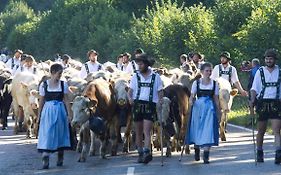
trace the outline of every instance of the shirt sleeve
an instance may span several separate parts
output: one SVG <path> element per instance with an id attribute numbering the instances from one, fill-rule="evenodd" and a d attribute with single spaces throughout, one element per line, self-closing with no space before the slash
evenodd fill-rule
<path id="1" fill-rule="evenodd" d="M 137 82 L 137 79 L 136 74 L 134 74 L 131 79 L 130 84 L 130 88 L 134 90 Z"/>
<path id="2" fill-rule="evenodd" d="M 219 86 L 217 82 L 215 82 L 216 86 L 215 84 L 215 95 L 217 95 L 218 97 L 219 93 Z"/>
<path id="3" fill-rule="evenodd" d="M 80 73 L 80 78 L 85 79 L 87 77 L 87 73 L 86 70 L 85 65 L 82 65 L 82 67 Z"/>
<path id="4" fill-rule="evenodd" d="M 251 89 L 252 90 L 254 90 L 257 94 L 258 96 L 260 93 L 262 88 L 262 84 L 260 75 L 260 71 L 257 71 L 255 75 Z"/>
<path id="5" fill-rule="evenodd" d="M 216 81 L 217 78 L 219 78 L 219 71 L 218 66 L 217 64 L 214 68 L 210 77 L 211 79 Z"/>
<path id="6" fill-rule="evenodd" d="M 41 82 L 40 86 L 39 84 L 39 95 L 41 96 L 45 96 L 45 91 L 43 86 L 44 82 Z"/>
<path id="7" fill-rule="evenodd" d="M 191 89 L 191 94 L 196 94 L 197 92 L 197 81 L 201 81 L 199 80 L 197 80 L 193 82 Z"/>
<path id="8" fill-rule="evenodd" d="M 235 67 L 231 66 L 232 68 L 231 81 L 233 84 L 239 81 L 237 71 Z"/>
<path id="9" fill-rule="evenodd" d="M 156 83 L 157 87 L 157 91 L 159 91 L 163 90 L 163 83 L 159 75 L 160 74 L 156 74 L 156 78 L 157 82 L 156 80 L 157 85 Z"/>

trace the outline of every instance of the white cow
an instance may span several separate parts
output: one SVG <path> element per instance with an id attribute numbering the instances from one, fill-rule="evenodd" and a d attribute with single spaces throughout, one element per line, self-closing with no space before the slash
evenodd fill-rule
<path id="1" fill-rule="evenodd" d="M 230 111 L 233 102 L 233 98 L 236 94 L 237 95 L 238 90 L 236 89 L 232 89 L 231 84 L 226 79 L 219 77 L 216 81 L 218 82 L 219 88 L 219 99 L 221 111 L 222 112 L 220 120 L 220 137 L 222 141 L 226 141 L 225 130 L 225 129 L 227 122 L 227 115 Z"/>
<path id="2" fill-rule="evenodd" d="M 15 125 L 14 132 L 17 133 L 18 131 L 18 121 L 20 116 L 19 115 L 19 107 L 21 106 L 23 110 L 24 114 L 24 122 L 27 127 L 27 131 L 26 135 L 28 139 L 31 135 L 32 124 L 34 124 L 34 134 L 37 135 L 36 130 L 37 132 L 38 125 L 37 118 L 37 114 L 34 110 L 38 109 L 38 100 L 39 94 L 38 90 L 39 80 L 36 76 L 28 72 L 22 72 L 17 74 L 16 74 L 12 81 L 12 90 L 13 104 L 14 112 L 16 116 L 15 119 Z"/>

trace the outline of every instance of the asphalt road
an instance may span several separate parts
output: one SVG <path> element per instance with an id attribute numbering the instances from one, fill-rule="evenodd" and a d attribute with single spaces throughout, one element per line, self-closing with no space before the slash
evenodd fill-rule
<path id="1" fill-rule="evenodd" d="M 81 163 L 77 162 L 79 154 L 73 151 L 66 151 L 65 156 L 64 167 L 56 167 L 56 154 L 51 155 L 50 162 L 50 169 L 46 170 L 41 170 L 41 155 L 37 152 L 36 147 L 37 139 L 26 139 L 24 133 L 17 135 L 13 135 L 11 122 L 9 129 L 4 131 L 0 130 L 0 175 L 30 175 L 34 174 L 45 175 L 80 175 L 84 174 L 107 175 L 153 175 L 157 174 L 164 175 L 220 175 L 263 175 L 267 174 L 272 175 L 281 175 L 281 165 L 274 165 L 274 159 L 275 153 L 273 143 L 273 136 L 267 135 L 265 138 L 265 144 L 264 148 L 265 154 L 265 162 L 255 166 L 254 161 L 252 138 L 251 132 L 236 128 L 228 125 L 227 142 L 221 142 L 219 146 L 212 148 L 210 155 L 210 164 L 203 164 L 202 160 L 198 162 L 194 162 L 194 153 L 193 148 L 190 155 L 184 155 L 181 162 L 178 161 L 180 153 L 174 152 L 171 158 L 164 158 L 164 167 L 161 166 L 161 162 L 160 151 L 153 151 L 154 156 L 153 161 L 146 165 L 136 163 L 137 156 L 136 151 L 126 154 L 120 154 L 115 157 L 108 157 L 108 159 L 102 159 L 98 156 L 93 157 L 89 157 L 85 163 Z"/>

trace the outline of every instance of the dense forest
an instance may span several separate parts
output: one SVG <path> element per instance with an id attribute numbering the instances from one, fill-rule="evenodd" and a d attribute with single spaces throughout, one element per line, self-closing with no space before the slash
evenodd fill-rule
<path id="1" fill-rule="evenodd" d="M 131 53 L 135 48 L 140 47 L 155 57 L 159 64 L 176 65 L 180 54 L 192 51 L 204 54 L 206 59 L 214 63 L 218 62 L 218 56 L 220 52 L 226 50 L 230 52 L 235 65 L 244 60 L 248 60 L 255 57 L 262 58 L 265 49 L 273 47 L 281 50 L 281 0 L 275 0 L 177 0 L 98 0 L 0 0 L 0 48 L 7 47 L 11 50 L 19 48 L 29 53 L 40 59 L 52 58 L 55 53 L 68 53 L 72 56 L 85 60 L 87 50 L 94 49 L 99 52 L 101 63 L 107 60 L 114 61 L 118 54 L 126 51 Z"/>

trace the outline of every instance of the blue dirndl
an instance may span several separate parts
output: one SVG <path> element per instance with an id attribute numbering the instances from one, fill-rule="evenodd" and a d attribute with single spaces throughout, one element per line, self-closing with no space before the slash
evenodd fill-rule
<path id="1" fill-rule="evenodd" d="M 59 150 L 68 149 L 70 148 L 70 138 L 69 127 L 68 123 L 67 112 L 64 104 L 63 101 L 52 100 L 50 101 L 46 101 L 43 107 L 41 114 L 39 130 L 39 135 L 37 148 L 39 152 L 54 152 Z"/>
<path id="2" fill-rule="evenodd" d="M 217 146 L 219 142 L 219 138 L 218 121 L 216 114 L 216 109 L 213 100 L 208 96 L 203 96 L 205 97 L 200 97 L 194 102 L 192 110 L 191 117 L 189 124 L 189 128 L 188 137 L 186 137 L 185 142 L 187 144 L 194 144 L 200 146 Z"/>

